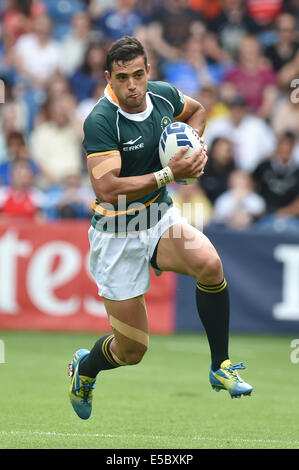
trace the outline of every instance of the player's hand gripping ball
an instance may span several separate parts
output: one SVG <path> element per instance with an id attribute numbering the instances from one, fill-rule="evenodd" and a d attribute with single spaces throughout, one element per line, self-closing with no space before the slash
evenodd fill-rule
<path id="1" fill-rule="evenodd" d="M 181 122 L 173 122 L 166 126 L 161 135 L 159 145 L 159 156 L 162 167 L 166 167 L 173 156 L 184 146 L 189 145 L 188 151 L 184 154 L 184 158 L 189 158 L 197 150 L 203 147 L 203 144 L 199 135 L 192 127 L 185 123 Z M 188 185 L 197 181 L 197 178 L 190 178 L 182 180 L 176 180 L 177 183 Z"/>

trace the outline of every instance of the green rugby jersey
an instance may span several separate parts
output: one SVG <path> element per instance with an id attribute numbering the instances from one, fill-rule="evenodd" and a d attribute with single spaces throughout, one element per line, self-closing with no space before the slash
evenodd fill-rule
<path id="1" fill-rule="evenodd" d="M 139 176 L 157 171 L 162 168 L 159 157 L 159 141 L 163 129 L 176 118 L 180 118 L 184 112 L 185 105 L 182 93 L 169 83 L 149 81 L 146 96 L 146 111 L 136 114 L 127 113 L 119 107 L 117 99 L 109 85 L 105 89 L 104 96 L 100 99 L 84 122 L 84 136 L 83 145 L 89 158 L 109 152 L 119 152 L 121 157 L 121 166 L 120 177 Z M 93 206 L 94 213 L 91 224 L 97 229 L 103 231 L 116 232 L 139 231 L 150 227 L 159 221 L 165 210 L 173 203 L 165 187 L 162 187 L 135 201 L 126 202 L 124 196 L 120 197 L 118 205 L 107 204 L 103 201 L 96 199 Z"/>

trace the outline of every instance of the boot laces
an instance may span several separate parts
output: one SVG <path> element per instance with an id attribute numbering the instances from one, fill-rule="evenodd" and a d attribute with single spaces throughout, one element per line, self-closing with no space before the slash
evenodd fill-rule
<path id="1" fill-rule="evenodd" d="M 239 364 L 233 365 L 228 368 L 224 368 L 224 370 L 228 371 L 231 376 L 237 381 L 241 381 L 241 379 L 239 376 L 237 371 L 246 369 L 246 367 L 241 361 Z"/>

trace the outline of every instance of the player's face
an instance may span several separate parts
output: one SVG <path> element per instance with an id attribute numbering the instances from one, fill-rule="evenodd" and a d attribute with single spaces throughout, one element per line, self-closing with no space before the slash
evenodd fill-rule
<path id="1" fill-rule="evenodd" d="M 145 66 L 144 60 L 143 56 L 139 56 L 128 62 L 114 62 L 112 68 L 111 74 L 107 71 L 105 72 L 106 78 L 118 100 L 121 108 L 126 112 L 131 113 L 138 113 L 144 111 L 146 108 L 146 99 L 147 83 L 149 79 L 150 69 L 149 65 Z"/>

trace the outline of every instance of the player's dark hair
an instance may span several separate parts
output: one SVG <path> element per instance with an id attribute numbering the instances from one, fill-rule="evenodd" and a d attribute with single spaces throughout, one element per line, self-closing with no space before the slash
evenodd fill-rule
<path id="1" fill-rule="evenodd" d="M 140 41 L 134 37 L 129 36 L 125 36 L 113 43 L 107 55 L 106 62 L 106 70 L 111 74 L 113 63 L 127 62 L 132 60 L 139 56 L 143 56 L 145 65 L 147 68 L 147 56 L 144 48 Z"/>

